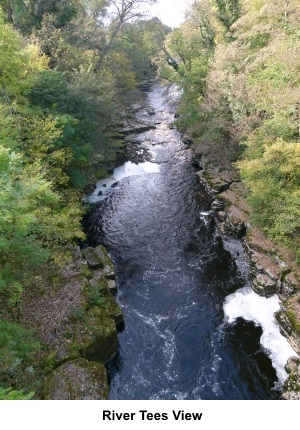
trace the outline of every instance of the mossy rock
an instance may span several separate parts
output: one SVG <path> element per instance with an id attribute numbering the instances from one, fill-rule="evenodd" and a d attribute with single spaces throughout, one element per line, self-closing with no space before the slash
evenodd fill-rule
<path id="1" fill-rule="evenodd" d="M 114 266 L 110 258 L 109 259 L 108 253 L 105 247 L 101 246 L 97 246 L 95 249 L 101 257 L 103 262 L 103 275 L 108 279 L 114 279 L 115 277 L 115 273 Z"/>
<path id="2" fill-rule="evenodd" d="M 110 290 L 109 288 L 107 279 L 103 277 L 99 278 L 93 278 L 85 285 L 84 292 L 85 296 L 87 296 L 91 287 L 93 288 L 97 288 L 97 289 L 102 296 L 105 297 L 111 296 Z"/>
<path id="3" fill-rule="evenodd" d="M 47 378 L 44 389 L 44 398 L 47 400 L 107 400 L 109 389 L 105 367 L 102 363 L 91 362 L 81 358 L 76 360 L 66 362 L 60 366 Z"/>
<path id="4" fill-rule="evenodd" d="M 109 279 L 115 279 L 115 273 L 113 264 L 108 255 L 107 250 L 102 246 L 100 245 L 95 248 L 87 248 L 82 251 L 86 259 L 89 266 L 93 271 L 93 277 L 96 279 L 100 279 L 104 278 Z"/>
<path id="5" fill-rule="evenodd" d="M 288 301 L 284 302 L 284 306 L 285 310 L 281 310 L 277 311 L 274 315 L 277 322 L 279 326 L 281 334 L 287 338 L 292 347 L 296 353 L 300 355 L 300 333 L 299 326 L 300 328 L 299 319 L 297 317 L 297 311 L 293 306 L 293 302 L 290 301 L 297 299 L 294 297 Z"/>
<path id="6" fill-rule="evenodd" d="M 84 290 L 84 294 L 90 307 L 98 307 L 103 308 L 103 312 L 106 312 L 107 316 L 111 318 L 115 321 L 116 326 L 123 324 L 124 320 L 122 311 L 120 307 L 113 296 L 109 287 L 109 282 L 113 282 L 104 278 L 98 279 L 93 278 L 90 282 L 86 284 Z M 96 298 L 94 303 L 91 302 L 91 298 Z M 98 304 L 97 302 L 97 298 L 100 299 Z M 101 298 L 103 303 L 101 304 Z"/>
<path id="7" fill-rule="evenodd" d="M 124 324 L 124 318 L 123 313 L 120 307 L 115 300 L 113 296 L 111 296 L 108 300 L 107 305 L 108 303 L 107 309 L 108 315 L 114 320 L 116 327 L 117 327 L 122 324 Z"/>
<path id="8" fill-rule="evenodd" d="M 106 310 L 99 307 L 95 307 L 88 312 L 84 321 L 77 323 L 75 331 L 75 346 L 84 358 L 91 360 L 105 362 L 109 361 L 115 354 L 117 350 L 117 335 L 116 326 L 114 320 L 110 318 Z"/>
<path id="9" fill-rule="evenodd" d="M 89 268 L 93 270 L 94 269 L 103 269 L 104 267 L 104 256 L 100 249 L 98 249 L 99 247 L 95 248 L 87 248 L 82 251 L 83 255 L 87 262 Z"/>
<path id="10" fill-rule="evenodd" d="M 292 326 L 296 333 L 299 338 L 300 336 L 300 325 L 299 312 L 295 311 L 297 310 L 293 308 L 292 305 L 288 304 L 286 309 L 286 313 Z"/>
<path id="11" fill-rule="evenodd" d="M 290 357 L 285 367 L 285 369 L 289 375 L 284 385 L 284 389 L 285 391 L 283 395 L 284 400 L 285 399 L 292 400 L 300 400 L 300 361 L 299 357 L 295 356 L 294 357 Z"/>
<path id="12" fill-rule="evenodd" d="M 78 351 L 73 349 L 70 346 L 67 345 L 63 346 L 53 354 L 49 355 L 49 359 L 52 359 L 53 368 L 55 368 L 59 366 L 68 361 L 74 360 L 80 358 L 80 355 Z"/>

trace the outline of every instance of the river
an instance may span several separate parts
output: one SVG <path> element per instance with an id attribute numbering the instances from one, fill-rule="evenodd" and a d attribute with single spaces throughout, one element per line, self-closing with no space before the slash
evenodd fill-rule
<path id="1" fill-rule="evenodd" d="M 182 142 L 180 132 L 168 127 L 173 121 L 178 95 L 175 89 L 154 83 L 151 90 L 146 96 L 145 107 L 136 110 L 137 119 L 154 124 L 156 128 L 129 137 L 139 151 L 146 150 L 152 160 L 137 165 L 129 161 L 117 169 L 112 178 L 99 182 L 94 193 L 89 199 L 92 204 L 89 219 L 88 238 L 91 245 L 102 243 L 106 246 L 115 265 L 117 281 L 119 288 L 117 299 L 124 312 L 125 328 L 119 335 L 119 350 L 117 356 L 108 366 L 110 378 L 110 399 L 278 399 L 280 395 L 277 382 L 277 374 L 265 349 L 260 343 L 262 328 L 257 324 L 238 317 L 230 325 L 224 311 L 224 305 L 229 295 L 242 288 L 249 288 L 246 259 L 240 242 L 220 235 L 211 219 L 209 205 L 196 180 L 191 150 Z"/>

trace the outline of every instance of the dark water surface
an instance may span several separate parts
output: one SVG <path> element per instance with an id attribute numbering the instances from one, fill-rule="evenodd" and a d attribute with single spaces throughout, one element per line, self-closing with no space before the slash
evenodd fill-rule
<path id="1" fill-rule="evenodd" d="M 123 310 L 125 319 L 125 330 L 119 334 L 119 351 L 116 357 L 109 365 L 111 381 L 110 399 L 276 399 L 280 395 L 273 388 L 277 377 L 270 360 L 260 349 L 259 341 L 261 329 L 240 319 L 235 325 L 229 325 L 224 321 L 223 304 L 226 296 L 246 284 L 242 249 L 238 242 L 220 237 L 206 213 L 209 207 L 196 182 L 194 169 L 191 162 L 191 151 L 181 142 L 180 133 L 167 127 L 174 119 L 174 90 L 163 90 L 159 84 L 155 84 L 147 97 L 148 110 L 141 109 L 136 115 L 145 121 L 157 122 L 157 128 L 131 137 L 151 152 L 153 166 L 129 176 L 132 165 L 128 167 L 128 176 L 120 180 L 117 186 L 107 192 L 107 197 L 92 206 L 88 234 L 90 243 L 94 245 L 104 242 L 115 264 L 119 291 L 117 298 Z"/>

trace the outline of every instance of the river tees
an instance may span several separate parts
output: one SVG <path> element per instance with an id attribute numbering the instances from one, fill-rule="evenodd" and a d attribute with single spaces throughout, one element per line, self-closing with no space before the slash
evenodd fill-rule
<path id="1" fill-rule="evenodd" d="M 182 141 L 180 133 L 168 126 L 173 122 L 178 94 L 174 88 L 154 83 L 143 105 L 136 109 L 136 120 L 155 125 L 156 128 L 128 136 L 138 152 L 147 151 L 151 159 L 136 165 L 130 161 L 115 169 L 113 177 L 99 182 L 95 191 L 88 199 L 92 204 L 89 218 L 88 239 L 92 245 L 102 244 L 106 246 L 115 266 L 118 288 L 117 300 L 124 312 L 125 328 L 119 335 L 119 348 L 117 356 L 108 365 L 110 380 L 110 399 L 280 399 L 278 387 L 285 376 L 283 366 L 287 357 L 280 358 L 276 350 L 280 342 L 287 342 L 280 335 L 271 315 L 278 307 L 278 298 L 266 299 L 256 296 L 249 285 L 246 259 L 240 241 L 222 237 L 214 225 L 208 203 L 196 180 L 191 151 Z M 263 333 L 265 343 L 260 339 Z"/>

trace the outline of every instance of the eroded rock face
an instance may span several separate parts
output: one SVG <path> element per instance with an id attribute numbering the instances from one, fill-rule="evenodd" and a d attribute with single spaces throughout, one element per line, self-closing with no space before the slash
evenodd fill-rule
<path id="1" fill-rule="evenodd" d="M 62 335 L 50 357 L 54 370 L 47 380 L 45 387 L 46 399 L 103 399 L 107 397 L 108 389 L 104 364 L 114 356 L 117 350 L 117 326 L 123 323 L 123 315 L 110 290 L 116 290 L 114 268 L 106 250 L 102 245 L 95 248 L 87 248 L 81 252 L 77 249 L 73 254 L 74 258 L 71 263 L 73 270 L 79 265 L 79 272 L 80 286 L 78 293 L 79 300 L 75 313 L 73 307 L 68 310 L 70 318 L 64 321 L 63 328 L 69 332 L 68 341 Z M 73 284 L 78 279 L 71 276 Z M 70 268 L 67 273 L 71 273 Z"/>
<path id="2" fill-rule="evenodd" d="M 53 263 L 51 267 L 46 266 L 40 276 L 35 278 L 34 295 L 25 296 L 26 307 L 21 314 L 21 320 L 28 327 L 36 331 L 45 346 L 45 351 L 43 359 L 47 367 L 47 373 L 51 369 L 52 373 L 47 380 L 47 399 L 81 399 L 85 398 L 94 399 L 103 398 L 107 383 L 96 384 L 90 382 L 94 376 L 101 376 L 100 380 L 106 381 L 106 374 L 103 378 L 104 364 L 114 356 L 117 350 L 117 329 L 122 329 L 124 324 L 122 311 L 116 302 L 112 294 L 117 288 L 115 280 L 114 268 L 106 250 L 102 245 L 95 248 L 87 248 L 83 251 L 76 247 L 67 247 L 66 252 L 68 258 L 64 266 L 60 267 Z M 76 379 L 82 382 L 82 390 L 77 384 Z M 86 388 L 91 383 L 91 389 Z M 99 362 L 99 368 L 95 362 Z"/>
<path id="3" fill-rule="evenodd" d="M 287 298 L 296 292 L 298 282 L 294 273 L 292 273 L 292 268 L 282 261 L 279 258 L 276 254 L 276 249 L 273 243 L 265 236 L 263 232 L 252 226 L 247 229 L 246 237 L 243 239 L 245 248 L 249 256 L 250 264 L 250 270 L 253 281 L 253 289 L 260 295 L 268 297 L 274 294 L 278 294 L 283 298 Z"/>
<path id="4" fill-rule="evenodd" d="M 203 169 L 196 173 L 197 178 L 202 187 L 211 199 L 211 207 L 215 214 L 215 221 L 218 228 L 221 232 L 232 238 L 242 239 L 246 251 L 249 257 L 250 269 L 250 274 L 252 278 L 252 285 L 255 292 L 262 296 L 269 297 L 277 293 L 283 298 L 287 298 L 296 292 L 299 286 L 299 280 L 290 267 L 278 258 L 276 248 L 260 229 L 251 226 L 249 218 L 249 210 L 246 203 L 247 191 L 242 183 L 240 182 L 235 169 L 217 167 L 202 156 L 196 162 Z"/>
<path id="5" fill-rule="evenodd" d="M 253 287 L 254 291 L 258 294 L 263 296 L 268 297 L 280 292 L 285 274 L 290 270 L 288 266 L 275 257 L 248 247 L 248 252 L 250 263 L 250 272 L 252 276 L 253 280 Z"/>
<path id="6" fill-rule="evenodd" d="M 223 161 L 212 160 L 209 151 L 206 155 L 195 153 L 193 165 L 201 169 L 196 175 L 202 189 L 204 189 L 211 203 L 211 208 L 215 214 L 214 219 L 219 230 L 228 236 L 235 238 L 242 239 L 244 247 L 249 258 L 250 275 L 252 279 L 252 288 L 259 295 L 267 297 L 277 294 L 285 301 L 284 306 L 275 316 L 280 328 L 281 333 L 285 336 L 295 351 L 300 355 L 300 297 L 299 290 L 300 278 L 299 271 L 292 262 L 293 258 L 289 259 L 287 252 L 283 252 L 269 239 L 265 236 L 264 232 L 250 224 L 250 212 L 246 204 L 247 191 L 240 181 L 236 170 Z M 290 375 L 286 383 L 283 399 L 300 400 L 300 371 L 298 358 L 291 358 L 287 365 L 287 370 Z M 288 264 L 281 260 L 282 257 Z"/>
<path id="7" fill-rule="evenodd" d="M 286 337 L 293 348 L 296 352 L 296 353 L 300 355 L 300 323 L 299 306 L 295 305 L 293 302 L 298 299 L 297 296 L 293 296 L 284 303 L 284 308 L 275 314 L 275 318 L 279 325 L 281 333 Z"/>
<path id="8" fill-rule="evenodd" d="M 299 357 L 291 357 L 288 361 L 285 367 L 286 370 L 289 375 L 289 376 L 285 383 L 284 390 L 285 390 L 282 396 L 283 399 L 288 400 L 300 400 L 300 361 Z"/>
<path id="9" fill-rule="evenodd" d="M 95 248 L 88 248 L 84 251 L 86 251 L 90 253 L 92 252 L 96 259 L 101 262 L 99 267 L 93 269 L 93 276 L 95 279 L 99 279 L 103 277 L 107 279 L 114 280 L 115 278 L 114 266 L 113 266 L 112 262 L 109 257 L 107 251 L 103 246 L 100 245 Z"/>
<path id="10" fill-rule="evenodd" d="M 75 335 L 75 343 L 82 356 L 88 360 L 106 362 L 113 358 L 117 349 L 117 335 L 115 322 L 111 318 L 107 318 L 106 310 L 98 307 L 90 310 L 83 321 L 77 324 Z"/>
<path id="11" fill-rule="evenodd" d="M 103 364 L 90 361 L 81 358 L 76 360 L 66 362 L 57 368 L 48 378 L 45 385 L 45 400 L 104 400 L 108 398 L 108 394 L 109 388 L 105 368 Z"/>

